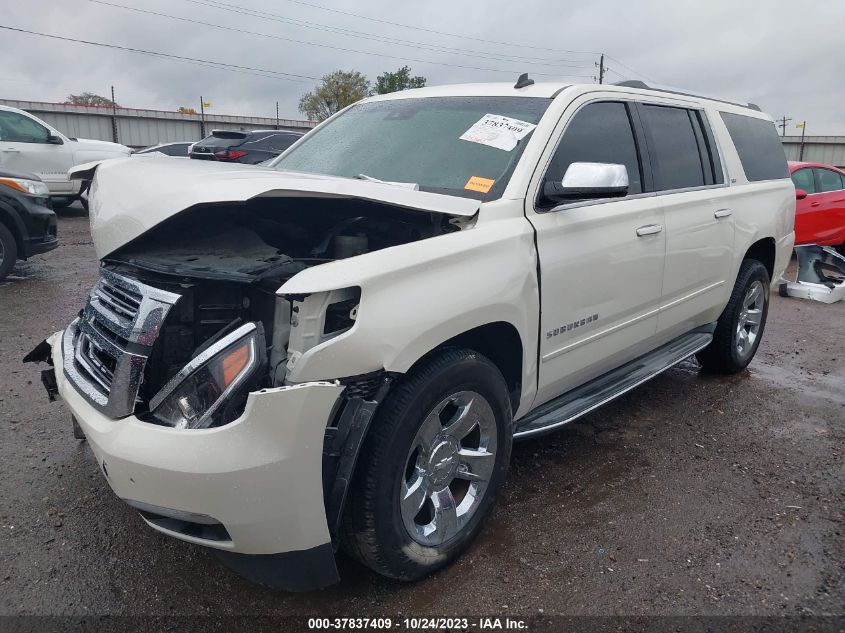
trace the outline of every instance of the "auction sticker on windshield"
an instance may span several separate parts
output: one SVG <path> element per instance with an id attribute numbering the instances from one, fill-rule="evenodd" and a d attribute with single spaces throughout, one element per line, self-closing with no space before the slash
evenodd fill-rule
<path id="1" fill-rule="evenodd" d="M 475 191 L 482 193 L 488 193 L 495 182 L 495 180 L 476 176 L 472 176 L 467 182 L 463 189 Z"/>
<path id="2" fill-rule="evenodd" d="M 507 151 L 511 151 L 516 147 L 517 143 L 534 129 L 537 125 L 501 115 L 496 115 L 488 113 L 472 126 L 458 138 L 462 140 L 481 144 Z"/>

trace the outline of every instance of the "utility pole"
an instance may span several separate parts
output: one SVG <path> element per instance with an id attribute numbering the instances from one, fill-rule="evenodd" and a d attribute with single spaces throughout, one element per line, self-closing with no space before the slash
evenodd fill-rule
<path id="1" fill-rule="evenodd" d="M 111 119 L 112 127 L 113 142 L 118 143 L 118 131 L 116 110 L 115 95 L 114 86 L 111 86 L 112 115 Z"/>
<path id="2" fill-rule="evenodd" d="M 205 138 L 206 134 L 205 129 L 204 106 L 204 99 L 201 94 L 200 101 L 200 107 L 201 119 L 200 123 L 201 127 L 201 132 L 200 139 Z"/>
<path id="3" fill-rule="evenodd" d="M 787 122 L 792 121 L 792 119 L 785 116 L 783 116 L 779 121 L 778 126 L 782 128 L 782 132 L 781 136 L 784 137 L 785 135 L 785 131 L 787 124 Z"/>
<path id="4" fill-rule="evenodd" d="M 279 103 L 277 100 L 276 105 L 276 128 L 278 131 L 279 127 Z"/>
<path id="5" fill-rule="evenodd" d="M 796 126 L 802 128 L 800 147 L 799 157 L 799 161 L 803 161 L 804 157 L 805 139 L 806 124 L 806 120 Z"/>
<path id="6" fill-rule="evenodd" d="M 599 63 L 597 65 L 599 69 L 598 83 L 603 85 L 604 76 L 606 71 L 604 64 L 604 54 L 601 54 Z"/>

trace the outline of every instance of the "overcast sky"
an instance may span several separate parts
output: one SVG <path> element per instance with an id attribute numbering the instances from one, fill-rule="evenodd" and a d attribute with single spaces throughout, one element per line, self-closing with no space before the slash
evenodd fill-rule
<path id="1" fill-rule="evenodd" d="M 845 24 L 845 1 L 799 3 L 793 1 L 609 0 L 523 0 L 516 2 L 473 0 L 428 0 L 421 2 L 373 0 L 103 0 L 110 3 L 206 23 L 202 24 L 110 6 L 91 0 L 0 0 L 2 25 L 193 58 L 314 77 L 339 69 L 358 69 L 369 78 L 406 64 L 433 84 L 479 81 L 515 80 L 519 72 L 528 71 L 538 80 L 591 82 L 599 52 L 607 53 L 608 81 L 638 78 L 758 104 L 774 117 L 792 116 L 787 133 L 796 134 L 795 122 L 807 119 L 807 134 L 845 134 L 845 58 L 842 29 Z M 198 107 L 200 94 L 212 103 L 212 113 L 274 116 L 278 99 L 282 117 L 299 118 L 298 97 L 317 83 L 310 79 L 294 81 L 239 72 L 0 30 L 0 98 L 61 101 L 70 93 L 89 91 L 107 95 L 113 84 L 120 105 L 173 110 L 180 106 Z M 273 13 L 264 17 L 215 8 L 212 4 Z M 323 10 L 320 6 L 375 19 Z"/>

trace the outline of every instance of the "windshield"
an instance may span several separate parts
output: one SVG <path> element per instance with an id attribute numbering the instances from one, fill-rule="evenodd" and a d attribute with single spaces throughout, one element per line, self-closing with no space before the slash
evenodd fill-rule
<path id="1" fill-rule="evenodd" d="M 304 138 L 299 144 L 273 164 L 274 168 L 354 178 L 364 176 L 385 181 L 418 184 L 421 190 L 485 200 L 497 199 L 501 196 L 533 130 L 552 99 L 527 97 L 430 97 L 381 101 L 358 104 Z"/>

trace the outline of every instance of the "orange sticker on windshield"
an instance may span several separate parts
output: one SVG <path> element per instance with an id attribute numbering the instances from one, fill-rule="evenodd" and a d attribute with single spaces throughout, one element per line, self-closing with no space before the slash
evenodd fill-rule
<path id="1" fill-rule="evenodd" d="M 474 176 L 472 176 L 467 182 L 464 187 L 464 189 L 484 193 L 488 193 L 492 187 L 495 181 L 494 179 L 490 179 Z"/>

